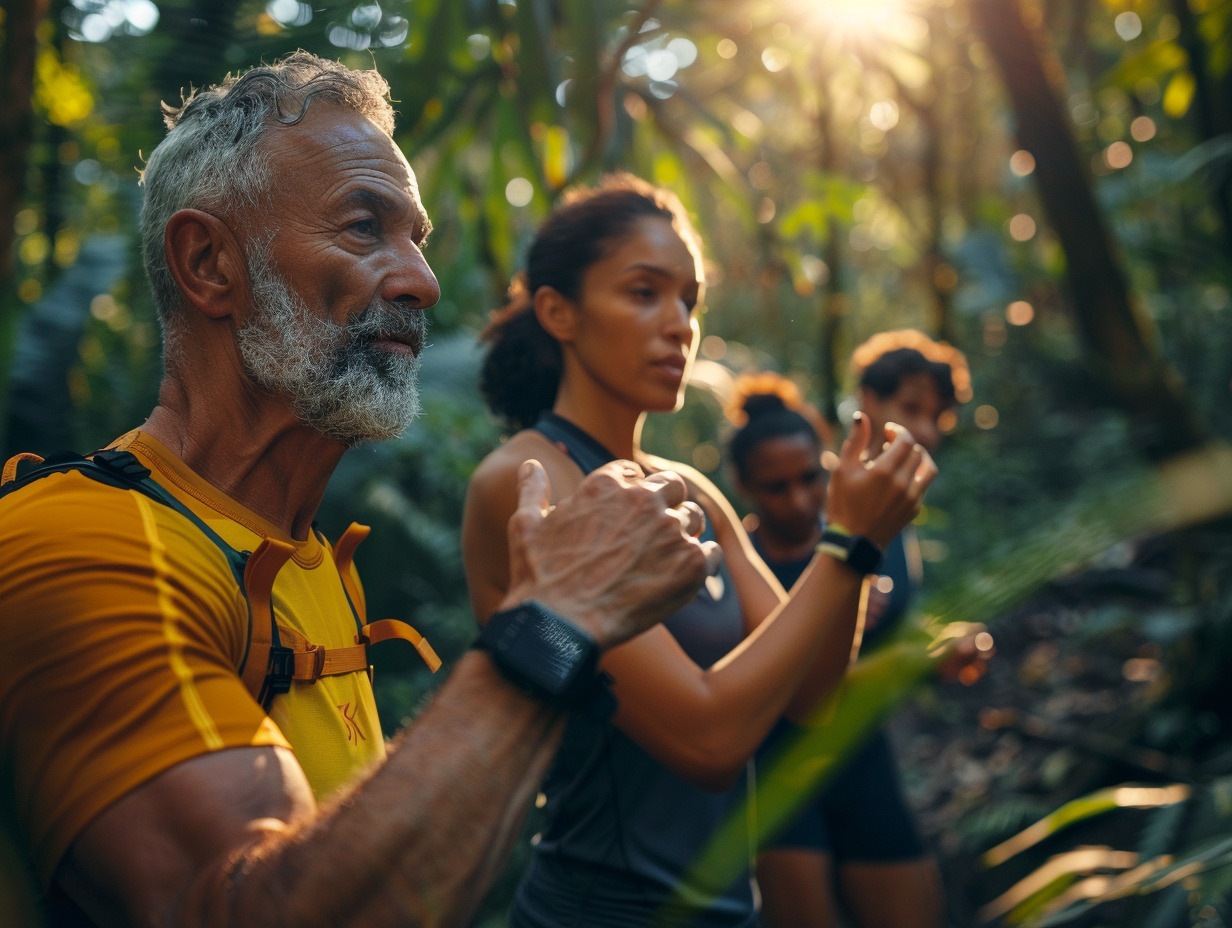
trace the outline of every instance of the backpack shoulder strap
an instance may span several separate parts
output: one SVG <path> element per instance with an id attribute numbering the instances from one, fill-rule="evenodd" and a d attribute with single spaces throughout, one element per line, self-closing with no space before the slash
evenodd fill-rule
<path id="1" fill-rule="evenodd" d="M 5 464 L 0 494 L 1 498 L 47 476 L 75 471 L 98 482 L 114 487 L 136 491 L 174 510 L 189 520 L 222 552 L 238 582 L 242 579 L 248 552 L 238 551 L 227 543 L 194 512 L 150 477 L 151 472 L 131 452 L 105 449 L 86 457 L 72 452 L 58 452 L 45 459 L 30 453 L 17 454 Z"/>
<path id="2" fill-rule="evenodd" d="M 355 606 L 361 601 L 349 567 L 357 544 L 368 534 L 365 526 L 354 525 L 346 532 L 335 550 L 335 564 L 356 620 L 356 645 L 331 649 L 310 643 L 300 632 L 278 624 L 272 600 L 273 588 L 278 572 L 295 552 L 291 545 L 269 537 L 252 552 L 236 550 L 191 509 L 153 480 L 150 471 L 131 452 L 105 449 L 88 456 L 62 451 L 45 459 L 30 453 L 17 454 L 5 464 L 0 482 L 0 499 L 48 475 L 75 471 L 104 484 L 141 493 L 184 516 L 223 553 L 248 606 L 248 631 L 246 651 L 237 670 L 246 688 L 267 712 L 275 696 L 289 691 L 292 681 L 312 681 L 327 676 L 371 669 L 366 650 L 370 644 L 397 637 L 410 641 L 434 673 L 442 663 L 428 642 L 413 627 L 393 619 L 364 625 Z"/>
<path id="3" fill-rule="evenodd" d="M 287 648 L 282 645 L 272 600 L 273 586 L 278 572 L 295 551 L 290 544 L 266 537 L 247 559 L 241 585 L 248 607 L 248 643 L 245 655 L 238 670 L 245 687 L 268 712 L 273 697 L 289 691 L 291 677 L 287 675 Z"/>

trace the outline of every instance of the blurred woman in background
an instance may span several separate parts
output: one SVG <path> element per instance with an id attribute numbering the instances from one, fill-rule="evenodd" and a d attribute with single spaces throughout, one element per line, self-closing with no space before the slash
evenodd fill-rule
<path id="1" fill-rule="evenodd" d="M 767 928 L 832 928 L 843 923 L 866 928 L 940 928 L 946 923 L 944 896 L 939 870 L 920 835 L 901 785 L 897 762 L 887 732 L 879 729 L 848 758 L 823 789 L 762 851 L 755 870 L 763 901 L 762 923 Z M 752 543 L 784 588 L 791 589 L 804 570 L 806 551 L 823 534 L 825 497 L 822 441 L 814 424 L 821 418 L 804 407 L 794 386 L 771 374 L 738 381 L 736 402 L 748 420 L 732 437 L 728 451 L 739 491 L 752 508 Z M 853 359 L 861 409 L 876 429 L 891 421 L 905 425 L 929 451 L 936 451 L 946 418 L 969 389 L 969 376 L 962 354 L 913 330 L 881 333 L 858 348 Z M 860 652 L 873 651 L 905 618 L 922 575 L 916 534 L 909 525 L 886 546 L 879 572 L 867 593 Z M 959 666 L 982 667 L 984 657 L 969 640 L 958 642 L 942 674 L 957 674 Z M 791 719 L 782 720 L 759 755 L 759 763 L 770 763 L 778 746 L 800 735 Z"/>

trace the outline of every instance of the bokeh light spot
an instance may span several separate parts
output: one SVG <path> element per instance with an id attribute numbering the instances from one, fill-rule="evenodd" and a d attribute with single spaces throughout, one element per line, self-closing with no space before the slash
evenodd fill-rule
<path id="1" fill-rule="evenodd" d="M 481 33 L 477 33 L 469 36 L 466 41 L 467 49 L 468 53 L 473 60 L 481 61 L 487 58 L 491 52 L 491 40 L 489 36 Z"/>
<path id="2" fill-rule="evenodd" d="M 376 35 L 378 44 L 385 47 L 395 47 L 401 45 L 406 39 L 409 33 L 409 22 L 406 18 L 399 16 L 387 16 L 382 20 Z"/>
<path id="3" fill-rule="evenodd" d="M 893 128 L 899 123 L 900 113 L 898 104 L 892 100 L 885 100 L 874 103 L 870 109 L 869 119 L 874 127 L 884 132 Z"/>
<path id="4" fill-rule="evenodd" d="M 721 455 L 717 447 L 712 442 L 703 442 L 694 448 L 692 454 L 692 463 L 696 468 L 704 473 L 714 473 L 721 464 Z"/>
<path id="5" fill-rule="evenodd" d="M 90 301 L 90 313 L 96 319 L 102 322 L 107 322 L 112 319 L 118 314 L 119 308 L 114 298 L 109 294 L 104 293 L 96 296 Z"/>
<path id="6" fill-rule="evenodd" d="M 773 185 L 774 177 L 774 172 L 770 165 L 764 161 L 759 161 L 752 165 L 748 172 L 749 181 L 752 186 L 759 190 L 767 190 Z"/>
<path id="7" fill-rule="evenodd" d="M 1126 168 L 1133 161 L 1133 150 L 1125 141 L 1115 141 L 1104 150 L 1104 159 L 1109 168 L 1116 170 Z"/>
<path id="8" fill-rule="evenodd" d="M 648 113 L 648 107 L 644 99 L 636 93 L 628 93 L 624 96 L 623 105 L 626 112 L 632 119 L 639 121 L 645 118 Z"/>
<path id="9" fill-rule="evenodd" d="M 718 361 L 725 357 L 727 353 L 727 343 L 722 337 L 715 335 L 707 335 L 701 342 L 699 349 L 702 356 L 710 360 Z"/>
<path id="10" fill-rule="evenodd" d="M 382 11 L 379 3 L 367 3 L 356 7 L 349 16 L 350 25 L 359 30 L 372 30 L 380 23 L 382 16 Z"/>
<path id="11" fill-rule="evenodd" d="M 682 69 L 690 66 L 696 61 L 698 53 L 696 45 L 689 39 L 682 37 L 672 38 L 667 44 L 666 50 L 676 58 L 677 67 Z"/>
<path id="12" fill-rule="evenodd" d="M 780 47 L 773 46 L 765 49 L 762 53 L 761 57 L 762 63 L 766 70 L 775 73 L 784 70 L 790 64 L 791 56 L 790 52 L 785 49 Z"/>
<path id="13" fill-rule="evenodd" d="M 371 36 L 363 32 L 358 32 L 345 26 L 334 24 L 327 29 L 327 37 L 329 42 L 336 47 L 347 48 L 355 50 L 365 50 L 371 45 Z"/>
<path id="14" fill-rule="evenodd" d="M 676 56 L 670 51 L 665 48 L 648 52 L 645 57 L 645 73 L 648 78 L 654 81 L 666 81 L 671 79 L 675 76 L 679 66 Z"/>
<path id="15" fill-rule="evenodd" d="M 27 208 L 19 211 L 16 215 L 14 221 L 14 230 L 17 235 L 22 236 L 27 235 L 34 231 L 38 226 L 38 215 L 33 209 Z"/>
<path id="16" fill-rule="evenodd" d="M 1021 149 L 1013 153 L 1010 159 L 1009 164 L 1011 172 L 1017 176 L 1022 177 L 1028 176 L 1035 171 L 1035 159 L 1031 152 Z"/>
<path id="17" fill-rule="evenodd" d="M 1020 326 L 1027 325 L 1033 320 L 1035 313 L 1034 307 L 1028 302 L 1024 300 L 1019 300 L 1010 303 L 1007 307 L 1006 312 L 1006 318 L 1009 323 L 1013 325 Z"/>
<path id="18" fill-rule="evenodd" d="M 42 296 L 42 288 L 40 283 L 36 280 L 32 278 L 26 278 L 18 287 L 18 298 L 24 303 L 30 304 L 35 302 Z"/>
<path id="19" fill-rule="evenodd" d="M 264 7 L 267 14 L 283 26 L 302 26 L 311 22 L 313 15 L 312 7 L 301 0 L 272 0 Z"/>
<path id="20" fill-rule="evenodd" d="M 824 260 L 817 256 L 805 254 L 801 257 L 800 262 L 801 271 L 810 282 L 817 286 L 826 284 L 830 279 L 830 269 Z"/>
<path id="21" fill-rule="evenodd" d="M 18 255 L 20 260 L 27 265 L 36 265 L 45 261 L 50 252 L 50 241 L 44 233 L 36 232 L 25 237 L 18 248 Z"/>
<path id="22" fill-rule="evenodd" d="M 1125 11 L 1116 16 L 1114 22 L 1114 28 L 1120 38 L 1128 42 L 1140 36 L 1142 32 L 1142 21 L 1138 14 L 1132 11 Z"/>
<path id="23" fill-rule="evenodd" d="M 1154 137 L 1157 131 L 1155 122 L 1149 116 L 1139 116 L 1132 121 L 1130 125 L 1130 132 L 1131 136 L 1135 141 L 1142 142 L 1148 141 Z"/>
<path id="24" fill-rule="evenodd" d="M 751 111 L 742 109 L 735 114 L 731 120 L 733 128 L 748 139 L 755 139 L 760 135 L 763 125 L 761 119 Z"/>
<path id="25" fill-rule="evenodd" d="M 524 207 L 530 203 L 534 194 L 534 187 L 528 179 L 517 176 L 508 182 L 505 189 L 506 200 L 515 207 Z"/>
<path id="26" fill-rule="evenodd" d="M 1021 242 L 1029 241 L 1036 234 L 1036 224 L 1034 219 L 1026 213 L 1018 213 L 1009 220 L 1008 229 L 1010 236 L 1015 240 Z"/>

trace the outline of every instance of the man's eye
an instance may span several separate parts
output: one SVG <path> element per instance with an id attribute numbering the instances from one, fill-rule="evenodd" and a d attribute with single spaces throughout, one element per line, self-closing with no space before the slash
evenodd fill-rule
<path id="1" fill-rule="evenodd" d="M 372 236 L 376 234 L 378 230 L 377 220 L 370 218 L 354 221 L 350 226 L 350 230 L 360 235 L 367 236 Z"/>

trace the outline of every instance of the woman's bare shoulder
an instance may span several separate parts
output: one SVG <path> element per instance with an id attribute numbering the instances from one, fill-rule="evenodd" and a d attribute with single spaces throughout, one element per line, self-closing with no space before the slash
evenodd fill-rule
<path id="1" fill-rule="evenodd" d="M 531 459 L 539 461 L 547 472 L 554 499 L 571 492 L 582 476 L 566 453 L 541 433 L 532 429 L 526 429 L 514 434 L 487 455 L 475 470 L 470 482 L 471 492 L 485 494 L 516 494 L 517 476 L 522 463 Z"/>
<path id="2" fill-rule="evenodd" d="M 522 430 L 507 438 L 502 440 L 500 444 L 485 456 L 476 469 L 472 481 L 479 479 L 490 479 L 509 472 L 516 473 L 522 462 L 530 458 L 538 458 L 550 445 L 542 434 L 531 430 Z"/>

